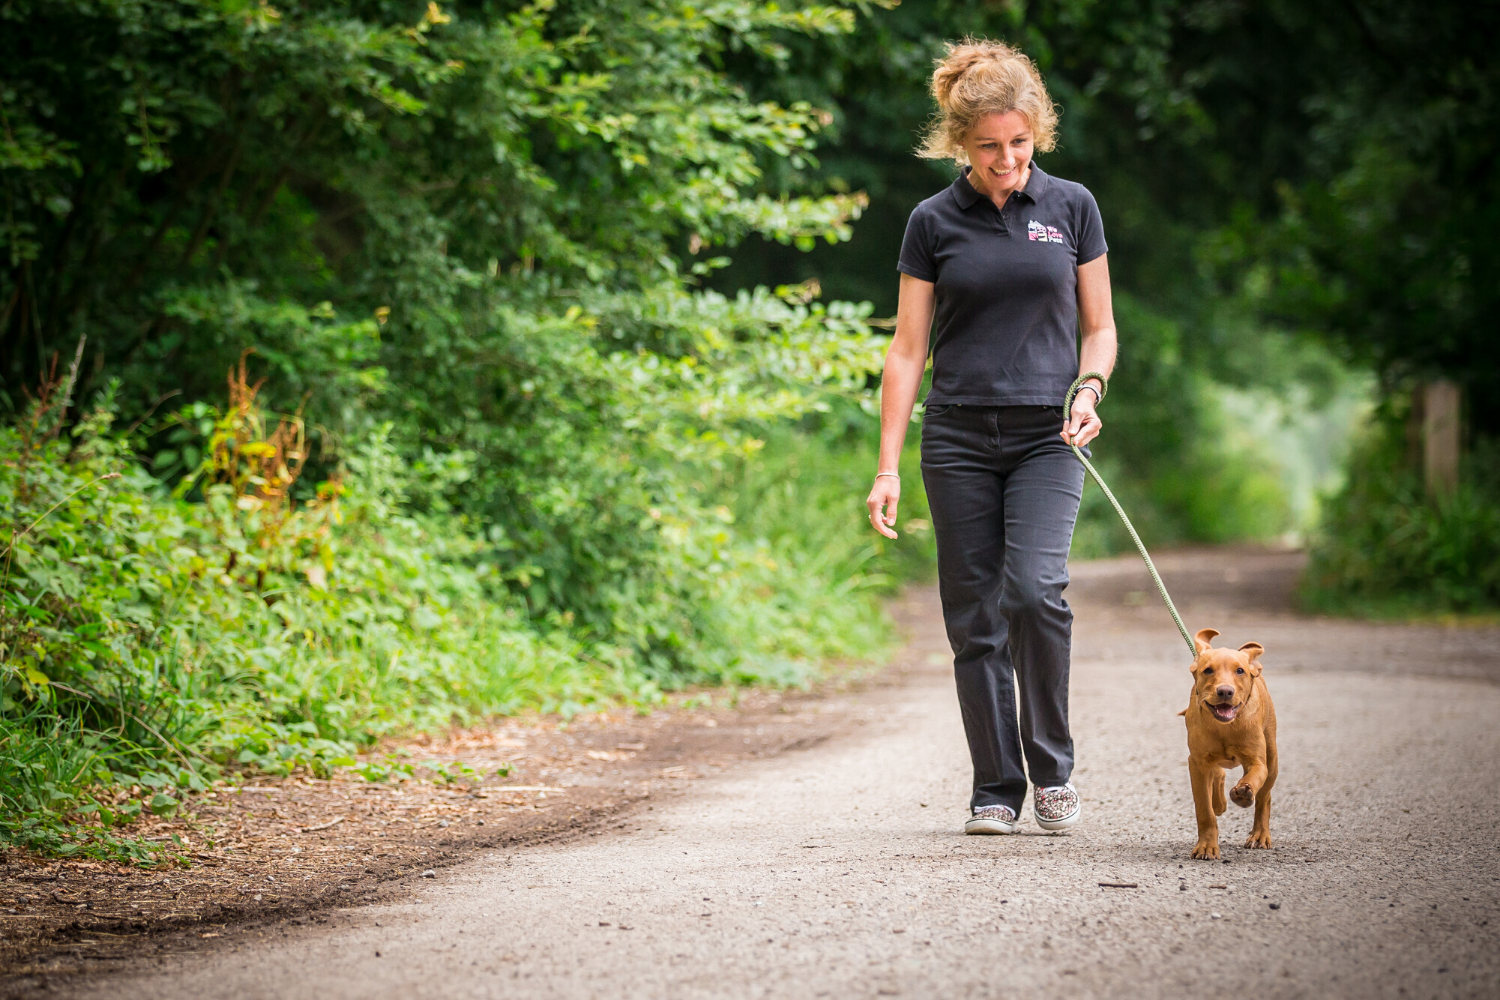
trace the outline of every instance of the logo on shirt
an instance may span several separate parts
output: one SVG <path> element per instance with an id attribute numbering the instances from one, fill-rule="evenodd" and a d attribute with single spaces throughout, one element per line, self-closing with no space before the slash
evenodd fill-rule
<path id="1" fill-rule="evenodd" d="M 1036 221 L 1029 221 L 1028 226 L 1028 235 L 1030 240 L 1038 242 L 1064 243 L 1064 237 L 1056 227 L 1046 226 Z"/>

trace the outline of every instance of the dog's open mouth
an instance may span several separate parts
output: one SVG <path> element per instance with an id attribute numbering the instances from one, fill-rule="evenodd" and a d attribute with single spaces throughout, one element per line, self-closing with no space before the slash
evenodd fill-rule
<path id="1" fill-rule="evenodd" d="M 1233 721 L 1237 714 L 1239 706 L 1231 704 L 1215 704 L 1209 703 L 1207 707 L 1216 719 L 1221 722 L 1228 722 Z"/>

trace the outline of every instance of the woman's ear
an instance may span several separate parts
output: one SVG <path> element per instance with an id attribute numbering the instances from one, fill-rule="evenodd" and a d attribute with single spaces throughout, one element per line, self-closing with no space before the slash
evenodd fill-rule
<path id="1" fill-rule="evenodd" d="M 1221 634 L 1217 630 L 1210 628 L 1205 628 L 1198 631 L 1195 635 L 1194 640 L 1197 651 L 1200 655 L 1211 648 L 1211 640 Z"/>

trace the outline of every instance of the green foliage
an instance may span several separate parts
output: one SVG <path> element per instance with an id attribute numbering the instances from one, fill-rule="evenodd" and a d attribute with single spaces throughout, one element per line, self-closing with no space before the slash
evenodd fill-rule
<path id="1" fill-rule="evenodd" d="M 837 6 L 790 9 L 742 0 L 694 10 L 646 2 L 329 8 L 314 4 L 253 8 L 199 0 L 156 0 L 128 7 L 38 1 L 3 13 L 27 30 L 4 34 L 0 63 L 17 86 L 12 117 L 56 155 L 26 154 L 0 165 L 18 221 L 1 235 L 15 267 L 0 274 L 0 299 L 8 299 L 0 373 L 13 403 L 37 376 L 37 360 L 87 329 L 78 393 L 114 374 L 132 417 L 176 389 L 201 406 L 217 397 L 218 376 L 251 347 L 255 372 L 270 370 L 269 403 L 302 414 L 308 437 L 303 499 L 363 442 L 382 434 L 399 461 L 381 472 L 381 505 L 460 519 L 474 559 L 536 619 L 562 615 L 649 653 L 657 673 L 671 673 L 695 625 L 677 603 L 693 571 L 661 542 L 670 526 L 698 519 L 701 496 L 672 463 L 749 454 L 766 422 L 799 415 L 819 400 L 808 389 L 859 392 L 880 354 L 856 307 L 812 304 L 804 292 L 695 293 L 693 283 L 719 263 L 680 261 L 680 248 L 729 245 L 752 233 L 789 243 L 846 238 L 863 196 L 785 197 L 760 183 L 771 162 L 807 167 L 824 116 L 806 103 L 751 101 L 715 62 L 731 48 L 783 63 L 782 34 L 847 31 L 853 15 Z M 192 415 L 175 423 L 147 425 L 154 472 L 172 480 L 192 469 Z M 67 66 L 98 64 L 98 72 L 79 79 Z"/>
<path id="2" fill-rule="evenodd" d="M 49 764 L 57 818 L 90 787 L 137 787 L 133 809 L 170 810 L 172 793 L 142 780 L 171 763 L 196 782 L 227 768 L 328 771 L 383 734 L 531 708 L 568 715 L 605 700 L 653 701 L 662 689 L 693 683 L 801 682 L 825 662 L 868 657 L 888 636 L 872 600 L 886 583 L 858 526 L 798 534 L 785 523 L 738 527 L 731 506 L 785 485 L 803 494 L 797 524 L 845 514 L 810 464 L 776 485 L 746 473 L 778 426 L 864 399 L 881 354 L 860 306 L 819 303 L 810 288 L 711 293 L 698 284 L 725 260 L 697 254 L 756 234 L 790 247 L 846 239 L 866 200 L 857 192 L 809 194 L 766 183 L 767 172 L 808 169 L 827 115 L 805 102 L 751 99 L 723 67 L 730 52 L 785 66 L 788 38 L 850 31 L 853 8 L 731 0 L 701 9 L 643 0 L 248 6 L 223 0 L 26 0 L 0 8 L 0 193 L 0 401 L 19 422 L 0 436 L 12 573 L 3 585 L 4 717 L 15 729 L 14 757 L 61 724 L 98 744 L 87 773 Z M 101 406 L 79 423 L 71 402 L 103 392 Z M 55 355 L 74 357 L 60 379 Z"/>
<path id="3" fill-rule="evenodd" d="M 397 373 L 390 410 L 415 437 L 452 438 L 483 410 L 515 405 L 498 365 L 525 382 L 523 359 L 502 367 L 514 336 L 542 337 L 584 290 L 609 293 L 678 287 L 677 241 L 720 246 L 754 232 L 789 243 L 846 238 L 862 196 L 776 197 L 758 187 L 767 160 L 807 165 L 823 116 L 809 105 L 751 102 L 713 62 L 731 46 L 783 61 L 778 33 L 846 31 L 853 15 L 836 5 L 789 10 L 747 0 L 680 9 L 644 0 L 439 5 L 291 3 L 257 7 L 221 0 L 149 0 L 133 5 L 29 0 L 0 10 L 6 135 L 0 174 L 8 206 L 0 237 L 9 266 L 0 271 L 0 375 L 15 407 L 43 357 L 95 330 L 83 374 L 121 375 L 130 398 L 146 402 L 174 388 L 202 398 L 243 347 L 255 346 L 279 368 L 277 391 L 292 399 L 311 391 L 311 411 L 329 419 Z M 472 385 L 451 376 L 478 367 L 486 373 Z"/>
<path id="4" fill-rule="evenodd" d="M 718 626 L 746 648 L 762 650 L 769 661 L 779 657 L 786 663 L 783 682 L 806 672 L 789 654 L 794 648 L 813 646 L 824 659 L 848 661 L 854 649 L 879 643 L 890 631 L 874 597 L 891 595 L 902 581 L 929 576 L 935 569 L 930 523 L 914 448 L 905 459 L 900 538 L 892 543 L 869 528 L 864 500 L 877 456 L 878 435 L 873 420 L 854 407 L 843 405 L 770 436 L 764 449 L 753 458 L 726 470 L 714 489 L 725 503 L 723 517 L 731 520 L 740 536 L 752 541 L 758 558 L 778 575 L 775 589 L 742 590 L 722 608 L 755 601 L 763 610 L 754 618 L 738 614 Z M 826 621 L 843 618 L 838 635 L 824 631 Z M 745 587 L 765 587 L 766 582 L 747 575 L 741 578 Z M 756 682 L 755 675 L 740 675 L 737 683 Z M 858 607 L 865 611 L 857 616 L 846 609 Z"/>
<path id="5" fill-rule="evenodd" d="M 1145 308 L 1129 294 L 1116 298 L 1116 316 L 1122 342 L 1119 363 L 1100 414 L 1107 427 L 1094 449 L 1098 466 L 1149 546 L 1157 547 L 1191 541 L 1221 542 L 1242 539 L 1267 539 L 1291 527 L 1286 494 L 1276 476 L 1276 461 L 1235 428 L 1221 407 L 1218 385 L 1185 356 L 1181 326 Z M 1104 494 L 1087 482 L 1072 552 L 1080 556 L 1099 556 L 1130 549 L 1132 543 Z"/>
<path id="6" fill-rule="evenodd" d="M 1425 495 L 1420 468 L 1410 460 L 1400 408 L 1388 407 L 1353 454 L 1345 488 L 1326 502 L 1324 526 L 1315 538 L 1303 589 L 1305 603 L 1316 610 L 1386 615 L 1419 613 L 1492 611 L 1500 606 L 1500 452 L 1491 444 L 1483 444 L 1465 457 L 1461 484 L 1453 494 L 1435 498 Z"/>
<path id="7" fill-rule="evenodd" d="M 1374 367 L 1390 392 L 1408 378 L 1443 375 L 1465 386 L 1474 398 L 1469 418 L 1481 435 L 1500 433 L 1500 409 L 1488 387 L 1500 373 L 1500 358 L 1488 319 L 1499 303 L 1500 254 L 1493 241 L 1500 187 L 1500 79 L 1488 40 L 1500 30 L 1500 14 L 1493 5 L 1449 2 L 1418 6 L 1386 0 L 1362 3 L 1342 18 L 1317 19 L 1299 5 L 1271 5 L 1266 19 L 1292 43 L 1283 58 L 1301 92 L 1258 101 L 1271 115 L 1295 101 L 1301 104 L 1310 143 L 1296 155 L 1296 167 L 1269 178 L 1276 213 L 1243 214 L 1227 227 L 1215 257 L 1247 305 L 1278 321 L 1319 334 L 1346 358 Z"/>
<path id="8" fill-rule="evenodd" d="M 51 435 L 46 416 L 0 432 L 0 489 L 8 575 L 0 608 L 1 774 L 4 778 L 5 838 L 39 848 L 152 858 L 107 830 L 141 811 L 171 815 L 184 788 L 200 788 L 229 769 L 326 774 L 382 735 L 531 709 L 568 714 L 621 699 L 648 706 L 684 682 L 802 684 L 828 661 L 857 661 L 876 653 L 891 637 L 875 598 L 891 589 L 891 577 L 870 568 L 879 550 L 866 536 L 850 482 L 829 480 L 829 466 L 851 481 L 862 477 L 869 455 L 852 457 L 828 434 L 778 432 L 787 447 L 751 461 L 730 456 L 681 468 L 690 481 L 676 504 L 647 512 L 635 529 L 655 539 L 654 561 L 638 566 L 614 622 L 598 628 L 564 610 L 537 616 L 489 558 L 489 542 L 471 537 L 462 514 L 412 514 L 398 493 L 403 484 L 420 481 L 379 430 L 350 454 L 338 483 L 307 503 L 276 505 L 294 481 L 271 472 L 275 450 L 296 442 L 285 420 L 270 435 L 252 395 L 223 413 L 210 413 L 201 466 L 170 493 L 135 460 L 101 408 L 65 434 Z M 411 766 L 365 764 L 370 781 L 412 774 Z M 868 417 L 842 402 L 839 408 L 868 437 Z M 433 780 L 468 781 L 473 776 L 446 766 Z M 248 427 L 257 432 L 236 442 L 231 431 Z M 192 483 L 204 499 L 184 499 Z M 191 424 L 195 408 L 173 419 Z"/>

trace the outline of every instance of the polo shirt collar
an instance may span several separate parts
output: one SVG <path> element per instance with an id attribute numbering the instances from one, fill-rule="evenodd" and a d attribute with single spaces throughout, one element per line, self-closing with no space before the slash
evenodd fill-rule
<path id="1" fill-rule="evenodd" d="M 955 199 L 960 208 L 966 211 L 984 197 L 973 187 L 967 177 L 971 167 L 965 165 L 951 187 Z M 1049 176 L 1032 160 L 1026 187 L 1020 194 L 1034 203 L 1038 202 L 1045 194 L 1050 182 Z"/>

